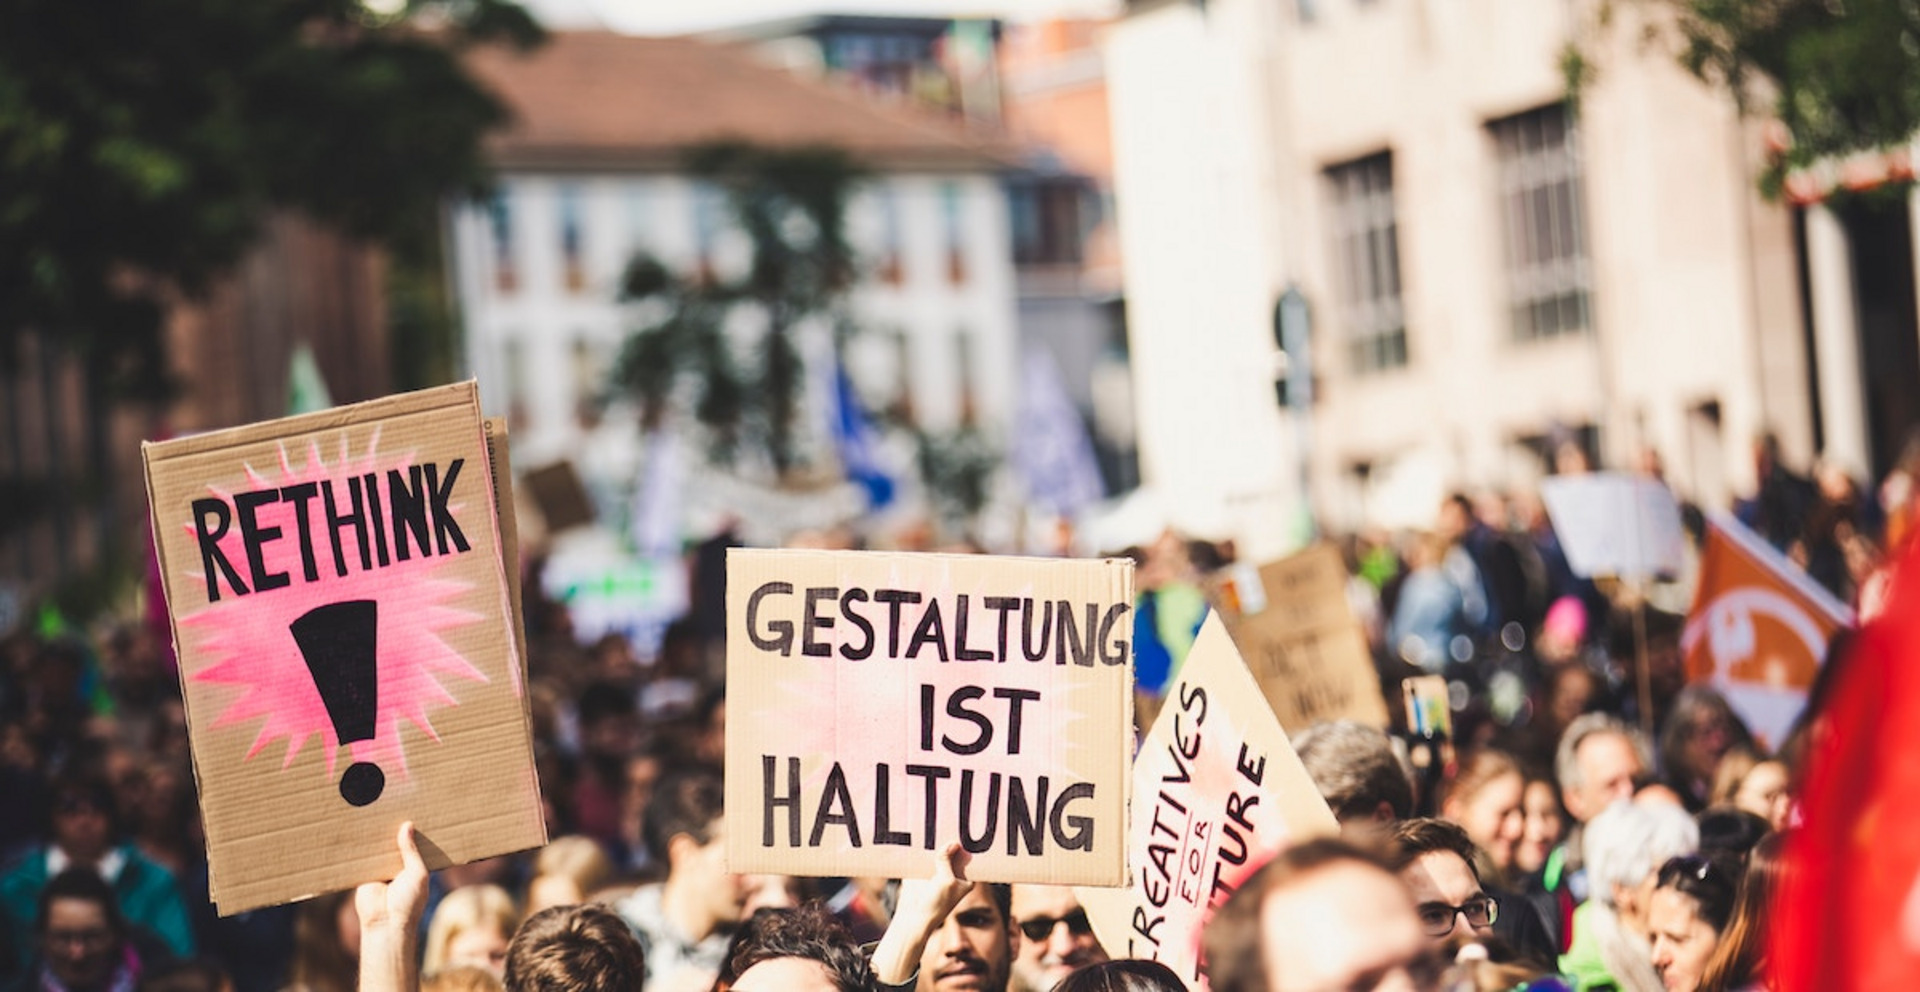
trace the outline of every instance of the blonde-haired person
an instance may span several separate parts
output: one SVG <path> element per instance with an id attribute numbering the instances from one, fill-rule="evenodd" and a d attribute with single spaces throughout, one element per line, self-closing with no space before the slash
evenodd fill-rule
<path id="1" fill-rule="evenodd" d="M 425 974 L 431 976 L 448 967 L 470 966 L 483 968 L 498 977 L 503 977 L 508 944 L 519 923 L 519 915 L 512 899 L 505 890 L 493 885 L 472 885 L 458 888 L 447 894 L 435 910 L 428 928 L 423 964 Z"/>
<path id="2" fill-rule="evenodd" d="M 535 875 L 528 888 L 526 913 L 529 917 L 547 908 L 580 904 L 601 888 L 613 874 L 612 863 L 599 843 L 585 836 L 574 835 L 555 839 L 540 851 L 535 864 Z"/>
<path id="3" fill-rule="evenodd" d="M 1441 816 L 1464 828 L 1480 856 L 1476 867 L 1487 882 L 1506 889 L 1512 886 L 1517 846 L 1524 836 L 1526 823 L 1524 804 L 1526 777 L 1518 763 L 1504 752 L 1483 747 L 1464 760 L 1439 805 Z"/>

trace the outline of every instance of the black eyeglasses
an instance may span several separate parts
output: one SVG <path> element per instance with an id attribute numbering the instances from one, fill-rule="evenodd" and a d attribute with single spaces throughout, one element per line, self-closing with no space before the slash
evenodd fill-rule
<path id="1" fill-rule="evenodd" d="M 1494 922 L 1498 914 L 1498 903 L 1491 896 L 1480 896 L 1456 907 L 1438 902 L 1420 904 L 1417 911 L 1425 932 L 1430 936 L 1441 937 L 1451 934 L 1455 927 L 1457 918 L 1463 914 L 1470 926 L 1475 929 L 1484 929 Z"/>
<path id="2" fill-rule="evenodd" d="M 1058 924 L 1065 923 L 1073 936 L 1078 937 L 1092 934 L 1091 925 L 1084 908 L 1078 908 L 1061 917 L 1033 917 L 1019 923 L 1019 929 L 1026 939 L 1037 942 L 1047 939 Z"/>

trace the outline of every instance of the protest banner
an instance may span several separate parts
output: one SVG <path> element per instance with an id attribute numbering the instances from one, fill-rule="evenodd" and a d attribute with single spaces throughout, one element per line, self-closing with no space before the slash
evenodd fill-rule
<path id="1" fill-rule="evenodd" d="M 1835 633 L 1853 624 L 1852 612 L 1757 535 L 1729 515 L 1710 514 L 1695 597 L 1681 640 L 1689 681 L 1710 684 L 1723 695 L 1767 750 L 1778 749 L 1803 707 Z"/>
<path id="2" fill-rule="evenodd" d="M 1077 894 L 1102 945 L 1112 957 L 1156 959 L 1174 970 L 1192 990 L 1208 988 L 1201 971 L 1200 936 L 1213 911 L 1271 857 L 1295 841 L 1337 833 L 1338 825 L 1268 706 L 1218 617 L 1208 617 L 1134 763 L 1130 845 L 1134 877 L 1130 888 L 1077 888 Z"/>
<path id="3" fill-rule="evenodd" d="M 1119 884 L 1126 880 L 1127 769 L 1132 740 L 1132 563 L 938 555 L 732 549 L 728 557 L 726 840 L 730 870 L 742 873 L 923 877 L 932 869 L 933 852 L 956 840 L 973 855 L 967 874 L 976 881 Z"/>
<path id="4" fill-rule="evenodd" d="M 1384 728 L 1389 719 L 1365 634 L 1346 597 L 1347 574 L 1339 551 L 1330 545 L 1319 545 L 1256 569 L 1243 566 L 1229 571 L 1213 591 L 1216 608 L 1282 726 L 1294 732 L 1323 721 L 1349 719 Z"/>
<path id="5" fill-rule="evenodd" d="M 1592 473 L 1552 477 L 1542 480 L 1539 491 L 1571 569 L 1582 577 L 1609 576 L 1632 580 L 1643 580 L 1677 573 L 1683 564 L 1684 536 L 1678 506 L 1670 490 L 1657 480 L 1618 473 Z"/>
<path id="6" fill-rule="evenodd" d="M 504 459 L 503 436 L 489 438 L 470 382 L 143 447 L 153 532 L 176 647 L 208 849 L 210 896 L 224 915 L 394 876 L 399 864 L 391 839 L 399 821 L 414 820 L 428 865 L 440 867 L 540 845 L 546 839 L 534 771 L 513 598 L 504 567 L 494 447 Z"/>

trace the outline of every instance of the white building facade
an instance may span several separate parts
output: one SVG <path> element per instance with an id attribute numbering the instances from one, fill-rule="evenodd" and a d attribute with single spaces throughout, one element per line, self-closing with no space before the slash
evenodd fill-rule
<path id="1" fill-rule="evenodd" d="M 609 496 L 632 488 L 648 448 L 633 408 L 608 395 L 623 343 L 646 324 L 647 314 L 619 300 L 622 275 L 637 252 L 651 255 L 681 276 L 707 270 L 724 279 L 744 274 L 751 249 L 722 193 L 680 166 L 685 150 L 721 138 L 783 146 L 829 145 L 844 148 L 867 172 L 848 210 L 849 235 L 864 264 L 848 301 L 861 333 L 842 360 L 869 406 L 910 408 L 915 424 L 936 433 L 970 423 L 1003 440 L 1016 405 L 1016 304 L 1006 206 L 996 158 L 968 145 L 957 129 L 868 109 L 857 99 L 758 65 L 738 52 L 691 39 L 642 39 L 562 32 L 529 63 L 500 59 L 480 73 L 514 106 L 521 121 L 497 149 L 498 177 L 492 202 L 460 204 L 451 214 L 451 273 L 464 331 L 463 355 L 489 413 L 510 418 L 515 463 L 526 468 L 569 458 L 594 491 Z M 813 369 L 800 430 L 815 454 L 833 460 L 827 417 L 832 347 L 826 328 L 806 328 L 800 344 Z M 686 104 L 684 127 L 641 106 L 583 121 L 576 108 L 611 86 L 616 93 L 657 84 L 663 90 L 630 102 Z M 685 76 L 706 74 L 696 96 L 670 92 Z M 584 83 L 569 77 L 568 63 L 606 66 Z"/>
<path id="2" fill-rule="evenodd" d="M 1527 490 L 1549 469 L 1553 444 L 1572 440 L 1607 466 L 1627 468 L 1647 448 L 1662 456 L 1675 489 L 1717 506 L 1753 485 L 1750 442 L 1764 429 L 1778 433 L 1791 462 L 1803 467 L 1814 452 L 1814 396 L 1793 212 L 1757 194 L 1763 152 L 1759 126 L 1737 119 L 1729 98 L 1688 76 L 1663 48 L 1643 44 L 1635 10 L 1602 25 L 1583 1 L 1217 0 L 1136 5 L 1110 41 L 1119 197 L 1147 482 L 1189 493 L 1262 552 L 1293 540 L 1287 508 L 1302 503 L 1301 473 L 1323 529 L 1429 525 L 1446 491 Z M 1311 306 L 1314 402 L 1305 414 L 1276 405 L 1274 302 L 1296 286 Z M 1599 69 L 1571 105 L 1561 59 L 1573 41 Z M 1232 511 L 1260 490 L 1275 494 L 1252 515 Z"/>

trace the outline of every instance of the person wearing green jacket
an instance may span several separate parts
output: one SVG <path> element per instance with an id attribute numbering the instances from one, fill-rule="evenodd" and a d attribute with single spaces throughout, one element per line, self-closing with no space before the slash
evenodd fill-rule
<path id="1" fill-rule="evenodd" d="M 186 958 L 196 951 L 190 918 L 173 874 L 128 844 L 116 843 L 118 834 L 112 793 L 103 781 L 76 777 L 59 783 L 53 792 L 48 835 L 51 843 L 28 850 L 0 875 L 0 910 L 14 947 L 34 947 L 34 929 L 42 893 L 51 879 L 71 867 L 93 867 L 113 889 L 122 919 L 158 938 L 173 954 Z"/>

